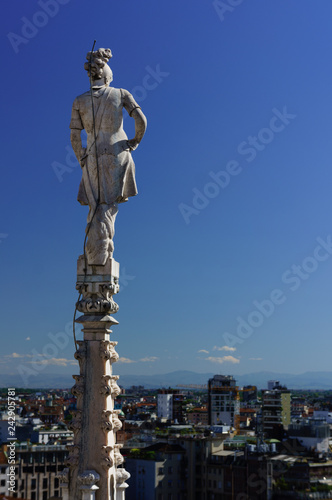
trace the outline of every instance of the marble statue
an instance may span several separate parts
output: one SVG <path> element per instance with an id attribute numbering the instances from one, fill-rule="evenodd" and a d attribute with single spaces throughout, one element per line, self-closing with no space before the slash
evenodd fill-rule
<path id="1" fill-rule="evenodd" d="M 71 132 L 71 143 L 75 154 L 82 168 L 82 177 L 78 194 L 78 201 L 83 205 L 88 205 L 89 209 L 86 232 L 87 236 L 86 251 L 88 265 L 105 265 L 108 259 L 112 258 L 114 247 L 113 241 L 115 220 L 118 210 L 118 204 L 126 202 L 128 198 L 137 194 L 137 188 L 135 178 L 135 167 L 131 152 L 135 150 L 142 139 L 146 129 L 146 119 L 140 107 L 129 92 L 123 89 L 117 89 L 109 86 L 113 79 L 112 71 L 107 63 L 112 56 L 110 49 L 101 49 L 87 53 L 87 61 L 84 66 L 90 78 L 91 89 L 74 100 L 70 124 Z M 123 107 L 135 121 L 135 137 L 129 141 L 123 127 Z M 87 134 L 87 148 L 82 147 L 81 132 L 84 128 Z"/>

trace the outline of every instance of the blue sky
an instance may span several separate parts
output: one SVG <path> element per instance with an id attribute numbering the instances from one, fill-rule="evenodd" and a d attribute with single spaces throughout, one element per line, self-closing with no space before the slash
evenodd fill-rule
<path id="1" fill-rule="evenodd" d="M 288 2 L 252 0 L 215 2 L 202 0 L 158 2 L 152 0 L 94 3 L 86 0 L 18 1 L 6 5 L 7 14 L 0 19 L 3 45 L 2 111 L 2 161 L 0 247 L 1 271 L 1 344 L 0 373 L 15 373 L 29 369 L 37 373 L 77 373 L 73 359 L 74 348 L 68 325 L 72 318 L 75 301 L 76 260 L 82 249 L 87 211 L 76 202 L 81 169 L 73 159 L 69 136 L 70 108 L 75 97 L 89 88 L 83 64 L 95 38 L 97 47 L 111 47 L 114 86 L 129 89 L 136 97 L 148 119 L 148 130 L 138 150 L 134 152 L 139 195 L 120 208 L 117 220 L 114 257 L 120 262 L 122 290 L 116 299 L 121 308 L 116 317 L 120 323 L 113 332 L 122 361 L 114 366 L 115 373 L 153 374 L 185 369 L 203 372 L 239 374 L 267 370 L 295 373 L 330 370 L 332 345 L 332 237 L 331 164 L 332 70 L 330 60 L 332 37 L 330 26 L 332 7 L 330 0 Z M 133 135 L 133 125 L 128 117 L 124 123 L 129 136 Z"/>

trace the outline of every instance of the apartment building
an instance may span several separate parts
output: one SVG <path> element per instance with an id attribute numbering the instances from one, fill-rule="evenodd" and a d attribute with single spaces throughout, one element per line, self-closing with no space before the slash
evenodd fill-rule
<path id="1" fill-rule="evenodd" d="M 208 381 L 208 401 L 209 425 L 225 425 L 235 427 L 239 427 L 240 402 L 239 389 L 233 376 L 227 375 L 216 375 Z"/>
<path id="2" fill-rule="evenodd" d="M 272 438 L 282 439 L 284 435 L 284 432 L 288 427 L 291 421 L 291 393 L 287 388 L 280 385 L 277 380 L 273 386 L 270 384 L 271 389 L 262 390 L 262 423 L 264 436 Z"/>

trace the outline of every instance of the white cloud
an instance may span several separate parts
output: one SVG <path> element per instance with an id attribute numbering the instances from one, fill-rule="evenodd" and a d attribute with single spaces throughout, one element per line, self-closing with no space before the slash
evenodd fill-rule
<path id="1" fill-rule="evenodd" d="M 209 354 L 209 351 L 205 350 L 206 349 L 202 349 L 198 351 L 198 353 L 202 353 Z"/>
<path id="2" fill-rule="evenodd" d="M 27 338 L 24 340 L 29 341 L 32 339 L 30 337 L 25 337 Z"/>
<path id="3" fill-rule="evenodd" d="M 221 347 L 215 346 L 213 348 L 214 352 L 215 350 L 222 351 L 227 351 L 232 352 L 236 351 L 236 348 L 234 347 L 230 347 L 226 345 Z"/>
<path id="4" fill-rule="evenodd" d="M 221 364 L 225 362 L 229 362 L 235 364 L 240 362 L 240 360 L 232 356 L 215 357 L 209 356 L 211 357 L 206 358 L 206 360 L 214 363 L 218 363 Z"/>
<path id="5" fill-rule="evenodd" d="M 139 360 L 134 360 L 124 357 L 120 357 L 118 361 L 119 362 L 128 364 L 132 363 L 143 362 L 154 362 L 158 360 L 160 358 L 152 356 L 150 357 L 146 357 Z"/>
<path id="6" fill-rule="evenodd" d="M 130 359 L 125 357 L 120 357 L 118 361 L 118 362 L 123 363 L 128 363 L 126 364 L 132 363 L 136 363 L 136 361 Z"/>
<path id="7" fill-rule="evenodd" d="M 3 357 L 8 358 L 16 359 L 19 358 L 28 358 L 43 357 L 43 354 L 39 353 L 33 354 L 35 355 L 29 354 L 19 354 L 15 352 L 14 352 L 11 354 L 6 355 Z"/>
<path id="8" fill-rule="evenodd" d="M 263 358 L 257 357 L 252 357 L 248 359 L 251 360 L 259 361 L 263 360 Z"/>
<path id="9" fill-rule="evenodd" d="M 19 354 L 15 352 L 14 352 L 11 354 L 5 355 L 5 358 L 10 358 L 14 359 L 21 358 L 30 358 L 33 356 L 29 354 Z"/>

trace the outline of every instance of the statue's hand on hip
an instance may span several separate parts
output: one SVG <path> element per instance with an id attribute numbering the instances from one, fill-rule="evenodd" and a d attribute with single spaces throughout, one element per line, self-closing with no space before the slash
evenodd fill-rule
<path id="1" fill-rule="evenodd" d="M 135 150 L 138 146 L 139 143 L 135 140 L 137 139 L 130 139 L 132 140 L 128 140 L 127 142 L 129 150 L 131 151 Z"/>

